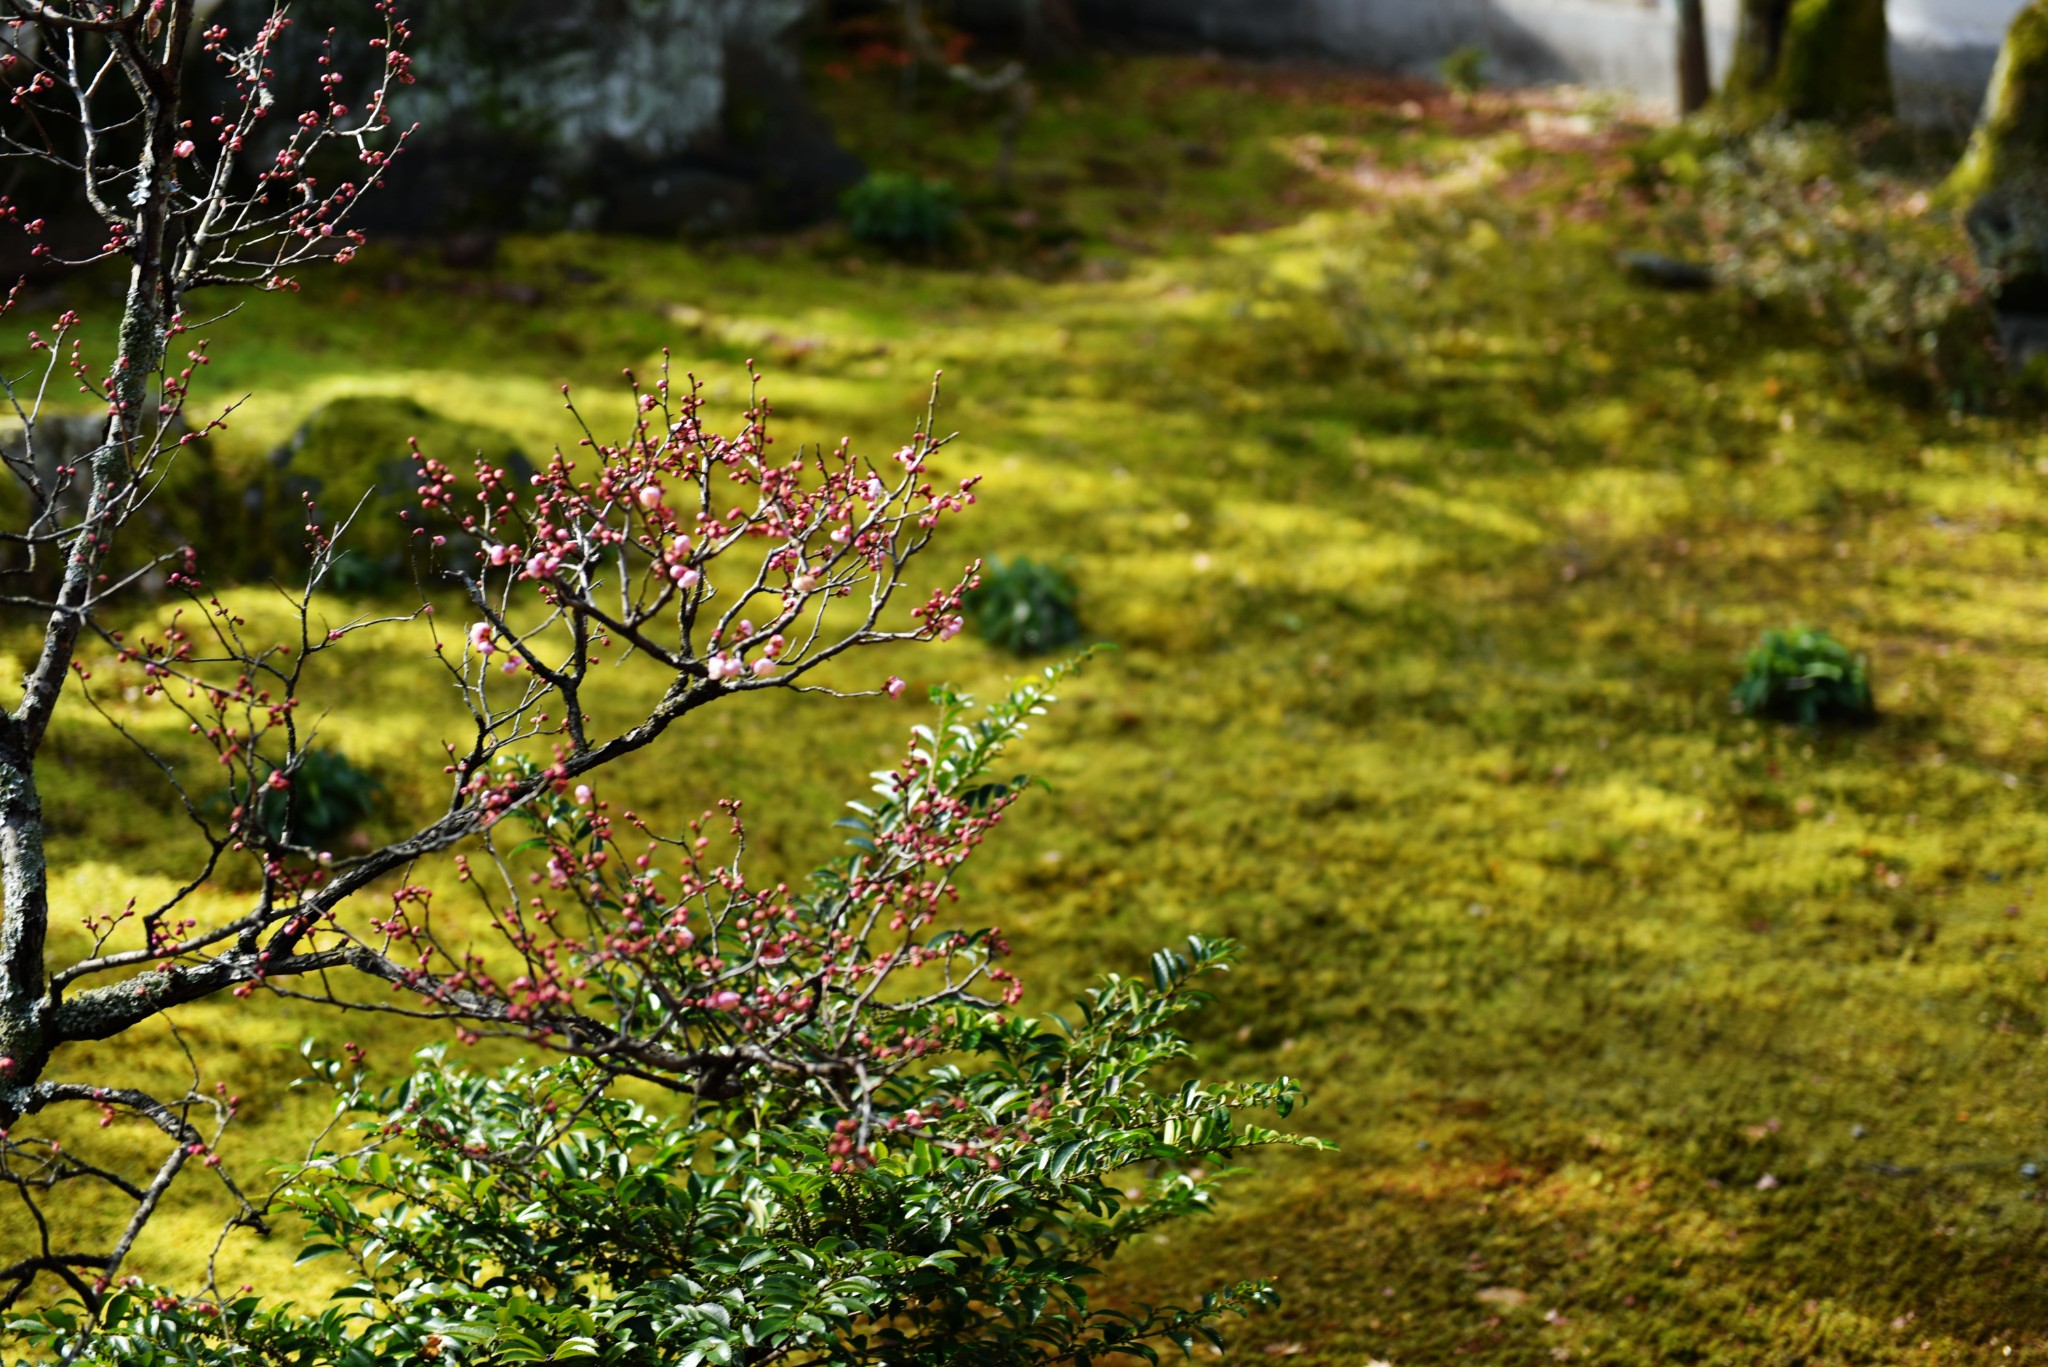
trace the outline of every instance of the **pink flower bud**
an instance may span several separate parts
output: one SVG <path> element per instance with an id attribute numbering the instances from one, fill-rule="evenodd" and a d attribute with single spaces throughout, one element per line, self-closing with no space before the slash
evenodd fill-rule
<path id="1" fill-rule="evenodd" d="M 684 566 L 679 565 L 672 568 L 670 572 L 670 578 L 678 587 L 686 590 L 694 586 L 699 580 L 701 576 L 697 570 Z"/>
<path id="2" fill-rule="evenodd" d="M 664 496 L 664 491 L 658 483 L 650 482 L 641 486 L 637 494 L 637 499 L 642 509 L 651 511 L 661 504 Z"/>
<path id="3" fill-rule="evenodd" d="M 885 686 L 887 694 L 893 699 L 901 696 L 905 690 L 906 684 L 902 678 L 892 675 Z"/>
<path id="4" fill-rule="evenodd" d="M 589 806 L 593 797 L 593 791 L 588 784 L 579 784 L 574 790 L 574 799 L 578 805 Z"/>
<path id="5" fill-rule="evenodd" d="M 736 992 L 728 989 L 717 993 L 710 1000 L 710 1005 L 715 1009 L 723 1011 L 730 1011 L 736 1009 L 741 1003 L 741 996 Z"/>
<path id="6" fill-rule="evenodd" d="M 800 594 L 809 594 L 817 588 L 818 582 L 817 576 L 808 572 L 803 572 L 798 574 L 792 579 L 791 586 L 794 591 Z"/>
<path id="7" fill-rule="evenodd" d="M 469 632 L 469 638 L 472 646 L 485 655 L 491 654 L 496 648 L 493 629 L 488 622 L 479 622 L 472 625 Z"/>
<path id="8" fill-rule="evenodd" d="M 190 139 L 179 141 L 174 147 L 172 152 L 177 159 L 187 159 L 194 155 L 197 145 Z"/>
<path id="9" fill-rule="evenodd" d="M 764 657 L 756 660 L 751 667 L 752 674 L 758 678 L 766 678 L 772 675 L 777 667 L 773 659 Z"/>
<path id="10" fill-rule="evenodd" d="M 504 545 L 493 545 L 488 548 L 487 557 L 489 564 L 500 567 L 506 564 L 512 555 L 511 547 Z"/>

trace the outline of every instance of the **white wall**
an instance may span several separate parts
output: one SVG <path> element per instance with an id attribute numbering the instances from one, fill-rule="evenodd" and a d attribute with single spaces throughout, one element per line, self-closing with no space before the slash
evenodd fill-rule
<path id="1" fill-rule="evenodd" d="M 1974 118 L 2007 26 L 2029 0 L 1887 0 L 1887 15 L 1893 38 L 1892 71 L 1902 116 L 1917 123 L 1967 126 Z M 1657 100 L 1675 100 L 1675 76 L 1671 73 L 1676 0 L 1494 0 L 1503 16 L 1543 39 L 1551 54 L 1577 79 L 1634 90 Z M 1739 0 L 1707 0 L 1711 57 L 1717 81 L 1725 68 L 1733 40 Z"/>
<path id="2" fill-rule="evenodd" d="M 1887 17 L 1895 36 L 1904 40 L 1941 46 L 1998 46 L 2013 17 L 2025 6 L 2027 0 L 1888 0 Z"/>
<path id="3" fill-rule="evenodd" d="M 1503 80 L 1569 80 L 1633 90 L 1655 101 L 1675 100 L 1675 0 L 1074 0 L 1089 22 L 1145 40 L 1185 43 L 1243 53 L 1319 55 L 1376 66 L 1428 70 L 1452 50 L 1470 42 L 1486 48 Z M 1893 36 L 1892 67 L 1902 115 L 1911 121 L 1966 126 L 1974 119 L 2006 26 L 2027 0 L 1887 0 Z M 1711 54 L 1717 75 L 1726 65 L 1739 0 L 1706 0 Z"/>

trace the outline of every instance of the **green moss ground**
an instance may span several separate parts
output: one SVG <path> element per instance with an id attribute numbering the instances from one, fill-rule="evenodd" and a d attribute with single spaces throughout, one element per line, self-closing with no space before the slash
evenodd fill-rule
<path id="1" fill-rule="evenodd" d="M 1647 213 L 1619 190 L 1626 133 L 1578 106 L 1454 105 L 1399 86 L 1185 61 L 1078 72 L 1043 101 L 1007 194 L 984 187 L 992 146 L 954 106 L 903 113 L 865 76 L 826 92 L 872 161 L 951 175 L 977 214 L 961 261 L 896 265 L 832 235 L 708 248 L 588 239 L 512 241 L 489 273 L 379 253 L 217 328 L 211 395 L 253 393 L 221 454 L 250 460 L 339 393 L 398 393 L 541 450 L 561 432 L 560 381 L 598 389 L 669 344 L 736 410 L 747 355 L 766 366 L 786 437 L 883 443 L 908 432 L 931 370 L 945 366 L 960 467 L 987 471 L 986 498 L 949 550 L 1073 558 L 1093 634 L 1115 643 L 1027 753 L 1050 782 L 973 873 L 964 913 L 1008 928 L 1041 1005 L 1191 929 L 1239 936 L 1252 951 L 1200 1028 L 1206 1070 L 1304 1077 L 1314 1100 L 1299 1121 L 1344 1151 L 1264 1162 L 1216 1219 L 1130 1251 L 1104 1295 L 1166 1300 L 1237 1275 L 1278 1275 L 1286 1305 L 1239 1332 L 1232 1362 L 2048 1362 L 2043 1203 L 2020 1165 L 2047 1161 L 2048 907 L 2035 894 L 2048 869 L 2048 591 L 2041 582 L 2048 448 L 2038 417 L 1950 415 L 1848 381 L 1824 341 L 1797 321 L 1754 316 L 1725 295 L 1663 296 L 1625 283 L 1612 256 L 1655 235 Z M 726 710 L 610 786 L 615 800 L 675 818 L 728 791 L 748 798 L 764 860 L 804 868 L 911 710 L 788 699 Z M 175 873 L 176 823 L 114 746 L 76 714 L 57 731 L 50 793 L 66 909 L 103 909 Z M 273 1006 L 194 1008 L 179 1021 L 208 1069 L 251 1099 L 230 1154 L 248 1170 L 289 1149 L 311 1103 L 285 1093 L 301 1035 L 362 1039 L 387 1067 L 426 1037 L 394 1023 Z M 1872 656 L 1881 724 L 1813 736 L 1729 715 L 1738 658 L 1764 626 L 1820 624 Z M 385 776 L 399 808 L 431 799 L 413 764 L 451 724 L 417 638 L 397 635 L 357 673 L 325 681 L 329 737 Z M 138 1250 L 146 1274 L 188 1278 L 202 1261 L 219 1208 L 193 1183 Z M 965 640 L 872 665 L 989 690 L 1019 666 Z M 169 1037 L 151 1033 L 66 1057 L 66 1076 L 177 1075 Z M 231 1242 L 224 1280 L 313 1287 L 284 1237 Z"/>

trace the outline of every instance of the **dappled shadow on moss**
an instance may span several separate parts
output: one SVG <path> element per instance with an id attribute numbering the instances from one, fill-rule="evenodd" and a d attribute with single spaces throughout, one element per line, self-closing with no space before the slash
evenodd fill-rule
<path id="1" fill-rule="evenodd" d="M 1234 1211 L 1129 1253 L 1120 1293 L 1142 1298 L 1186 1284 L 1188 1244 L 1200 1246 L 1200 1264 L 1265 1267 L 1279 1279 L 1282 1308 L 1236 1329 L 1230 1361 L 1253 1362 L 1298 1344 L 1302 1363 L 1481 1361 L 1746 1364 L 1768 1359 L 1875 1362 L 1909 1355 L 1926 1342 L 1941 1362 L 1980 1352 L 1987 1341 L 2030 1342 L 2048 1333 L 2034 1268 L 2045 1250 L 2040 1200 L 2014 1177 L 1996 1199 L 1945 1184 L 1888 1180 L 1845 1163 L 1756 1189 L 1760 1176 L 1716 1188 L 1662 1164 L 1656 1146 L 1616 1153 L 1599 1134 L 1565 1135 L 1548 1151 L 1501 1145 L 1489 1120 L 1486 1103 L 1422 1097 L 1408 1104 L 1421 1130 L 1439 1134 L 1447 1122 L 1466 1132 L 1420 1156 L 1381 1162 L 1327 1161 L 1313 1174 L 1296 1165 L 1251 1179 L 1256 1211 Z M 1745 1172 L 1770 1158 L 1738 1134 Z"/>
<path id="2" fill-rule="evenodd" d="M 2038 1207 L 2014 1173 L 2048 1124 L 2035 1076 L 2048 997 L 2043 981 L 2048 635 L 2036 550 L 2048 523 L 2048 444 L 2023 420 L 1931 411 L 1845 377 L 1812 328 L 1714 295 L 1674 299 L 1627 283 L 1612 256 L 1649 230 L 1594 149 L 1542 155 L 1544 176 L 1397 213 L 1273 150 L 1312 130 L 1380 173 L 1426 179 L 1474 162 L 1466 133 L 1530 141 L 1543 124 L 1495 111 L 1469 129 L 1322 84 L 1270 105 L 1268 74 L 1143 68 L 1029 134 L 1019 173 L 1091 235 L 1045 279 L 854 262 L 828 238 L 714 252 L 573 238 L 508 240 L 495 271 L 547 284 L 534 304 L 406 262 L 402 289 L 340 274 L 249 309 L 212 371 L 257 392 L 241 454 L 259 460 L 337 394 L 397 392 L 538 452 L 565 440 L 555 381 L 607 382 L 672 341 L 726 413 L 746 402 L 745 356 L 783 356 L 766 383 L 786 438 L 889 451 L 916 420 L 930 368 L 946 365 L 958 473 L 987 472 L 986 497 L 934 575 L 988 549 L 1073 562 L 1094 636 L 1116 641 L 1019 757 L 1049 780 L 967 870 L 961 918 L 1005 926 L 1040 1010 L 1191 929 L 1238 934 L 1252 951 L 1199 1024 L 1206 1072 L 1303 1076 L 1313 1103 L 1290 1122 L 1343 1143 L 1346 1157 L 1272 1169 L 1215 1223 L 1136 1250 L 1109 1293 L 1173 1299 L 1205 1281 L 1279 1271 L 1287 1308 L 1249 1329 L 1236 1361 L 1299 1343 L 1298 1362 L 1555 1361 L 1957 1360 L 1999 1335 L 2048 1336 L 2021 1272 L 2040 1257 Z M 613 795 L 665 830 L 727 793 L 747 799 L 764 877 L 795 875 L 831 846 L 830 821 L 912 718 L 903 709 L 755 706 L 709 713 L 615 781 Z M 1762 626 L 1820 620 L 1872 656 L 1881 727 L 1818 737 L 1729 715 L 1728 689 Z M 429 650 L 408 637 L 361 658 L 360 687 L 334 691 L 333 741 L 392 779 L 397 810 L 429 810 L 441 776 L 411 774 L 447 719 Z M 279 1094 L 300 1031 L 349 1032 L 389 1063 L 420 1040 L 417 1026 L 279 1012 L 241 1040 L 232 1065 Z M 66 848 L 135 871 L 168 863 L 90 806 L 93 785 L 125 761 L 80 737 Z M 1016 665 L 966 639 L 863 674 L 994 688 Z M 1128 179 L 1084 164 L 1186 136 L 1221 144 L 1222 162 Z M 296 1137 L 278 1110 L 243 1131 L 244 1157 L 284 1153 Z M 153 1037 L 122 1064 L 177 1076 L 181 1058 Z M 961 175 L 973 130 L 935 151 L 929 173 Z M 1260 217 L 1266 231 L 1220 239 L 1229 213 Z M 1499 146 L 1509 177 L 1530 175 L 1529 147 Z M 289 1249 L 248 1254 L 282 1279 Z"/>

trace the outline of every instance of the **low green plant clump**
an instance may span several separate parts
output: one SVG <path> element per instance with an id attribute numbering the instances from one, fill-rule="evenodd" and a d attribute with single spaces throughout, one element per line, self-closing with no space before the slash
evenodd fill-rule
<path id="1" fill-rule="evenodd" d="M 265 789 L 257 799 L 262 822 L 272 838 L 301 846 L 324 848 L 357 831 L 373 814 L 384 787 L 379 779 L 337 750 L 317 746 L 305 752 L 296 770 L 289 777 L 289 789 Z"/>
<path id="2" fill-rule="evenodd" d="M 1811 729 L 1825 722 L 1863 722 L 1876 715 L 1865 656 L 1853 653 L 1824 630 L 1800 629 L 1767 631 L 1745 659 L 1745 674 L 1734 690 L 1734 702 L 1745 714 L 1794 721 Z"/>
<path id="3" fill-rule="evenodd" d="M 899 172 L 875 172 L 844 193 L 842 208 L 850 235 L 857 241 L 896 252 L 933 251 L 950 244 L 960 231 L 961 215 L 958 197 L 949 184 Z"/>
<path id="4" fill-rule="evenodd" d="M 1115 977 L 1089 993 L 1074 1016 L 980 1022 L 948 1039 L 973 1057 L 890 1085 L 875 1101 L 893 1117 L 848 1159 L 857 1130 L 802 1096 L 791 1114 L 763 1115 L 758 1093 L 738 1104 L 679 1109 L 620 1097 L 601 1068 L 579 1062 L 482 1074 L 430 1049 L 403 1083 L 373 1093 L 336 1062 L 315 1060 L 338 1094 L 351 1152 L 323 1154 L 294 1173 L 289 1204 L 310 1233 L 301 1262 L 339 1253 L 361 1273 L 325 1312 L 250 1296 L 217 1302 L 132 1290 L 112 1298 L 79 1362 L 131 1367 L 139 1363 L 236 1364 L 252 1347 L 285 1360 L 377 1367 L 445 1360 L 722 1364 L 814 1361 L 905 1367 L 1161 1358 L 1223 1343 L 1221 1321 L 1278 1303 L 1270 1283 L 1245 1282 L 1141 1314 L 1091 1304 L 1088 1287 L 1120 1245 L 1208 1209 L 1219 1172 L 1199 1165 L 1281 1138 L 1234 1118 L 1247 1106 L 1287 1114 L 1298 1098 L 1292 1085 L 1155 1087 L 1146 1076 L 1187 1055 L 1175 1022 L 1204 1001 L 1194 982 L 1229 965 L 1233 947 L 1196 940 L 1156 956 L 1150 983 Z M 16 1328 L 52 1353 L 77 1345 L 84 1324 L 72 1306 Z"/>
<path id="5" fill-rule="evenodd" d="M 1464 45 L 1455 50 L 1442 60 L 1439 69 L 1446 85 L 1455 93 L 1470 96 L 1484 87 L 1487 55 L 1483 49 L 1473 45 Z"/>
<path id="6" fill-rule="evenodd" d="M 977 634 L 989 643 L 1019 656 L 1041 655 L 1079 643 L 1084 631 L 1078 613 L 1079 590 L 1069 575 L 1053 565 L 1021 556 L 1007 559 L 992 556 L 982 568 L 979 586 L 966 595 L 965 608 Z"/>

